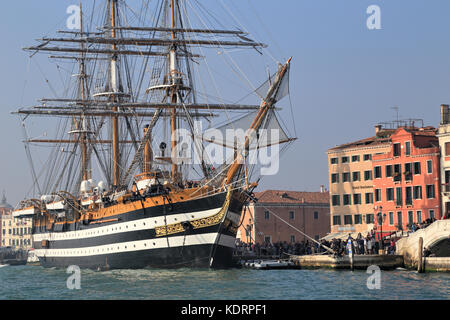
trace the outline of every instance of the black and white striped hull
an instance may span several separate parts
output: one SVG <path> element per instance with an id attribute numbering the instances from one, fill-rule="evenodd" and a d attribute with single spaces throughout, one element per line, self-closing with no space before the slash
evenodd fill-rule
<path id="1" fill-rule="evenodd" d="M 242 204 L 239 200 L 233 199 L 230 194 L 223 193 L 173 206 L 169 209 L 160 207 L 141 209 L 121 215 L 116 222 L 92 225 L 76 225 L 68 227 L 69 231 L 54 232 L 41 232 L 33 235 L 36 252 L 42 266 L 63 268 L 74 265 L 84 268 L 99 270 L 122 269 L 133 269 L 149 267 L 162 268 L 197 267 L 227 268 L 233 266 L 232 254 L 235 246 L 236 230 L 239 223 Z M 186 221 L 190 223 L 190 227 L 179 229 L 180 224 L 186 225 Z M 42 248 L 42 240 L 47 240 L 47 246 Z"/>

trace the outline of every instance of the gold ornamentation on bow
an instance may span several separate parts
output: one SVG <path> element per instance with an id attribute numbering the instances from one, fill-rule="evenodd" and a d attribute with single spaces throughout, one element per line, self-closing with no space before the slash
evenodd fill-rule
<path id="1" fill-rule="evenodd" d="M 195 220 L 190 221 L 190 223 L 193 227 L 193 229 L 197 229 L 204 228 L 219 224 L 221 222 L 228 211 L 229 205 L 231 200 L 232 192 L 228 191 L 224 204 L 221 210 L 216 214 L 212 216 Z M 172 224 L 155 228 L 156 233 L 156 237 L 160 237 L 173 234 L 184 232 L 185 230 L 181 222 L 180 223 Z"/>

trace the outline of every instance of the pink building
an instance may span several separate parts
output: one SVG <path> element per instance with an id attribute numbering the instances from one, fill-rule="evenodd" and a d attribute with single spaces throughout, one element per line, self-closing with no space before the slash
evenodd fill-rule
<path id="1" fill-rule="evenodd" d="M 287 224 L 289 224 L 309 236 L 318 240 L 330 232 L 330 205 L 329 192 L 324 190 L 321 192 L 304 192 L 272 190 L 255 193 L 258 202 L 250 204 L 244 214 L 243 222 L 238 232 L 238 237 L 243 243 L 285 242 L 292 243 L 305 241 L 309 239 Z"/>

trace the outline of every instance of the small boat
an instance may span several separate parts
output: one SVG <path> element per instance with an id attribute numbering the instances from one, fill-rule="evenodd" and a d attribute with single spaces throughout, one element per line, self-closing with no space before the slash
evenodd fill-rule
<path id="1" fill-rule="evenodd" d="M 295 264 L 291 261 L 281 260 L 258 260 L 260 261 L 247 262 L 246 261 L 245 266 L 250 268 L 263 270 L 276 269 L 290 269 L 295 268 Z"/>
<path id="2" fill-rule="evenodd" d="M 28 251 L 27 264 L 28 265 L 38 265 L 40 264 L 39 259 L 34 249 L 32 249 Z"/>
<path id="3" fill-rule="evenodd" d="M 15 250 L 9 247 L 5 247 L 7 248 L 0 248 L 0 265 L 11 265 L 9 266 L 25 265 L 27 261 L 27 252 L 23 250 Z"/>

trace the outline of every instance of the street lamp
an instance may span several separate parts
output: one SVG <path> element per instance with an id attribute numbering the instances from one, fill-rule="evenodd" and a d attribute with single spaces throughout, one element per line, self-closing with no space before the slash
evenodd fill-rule
<path id="1" fill-rule="evenodd" d="M 384 253 L 384 245 L 382 229 L 383 222 L 384 222 L 386 218 L 386 214 L 382 214 L 381 209 L 382 211 L 382 207 L 381 206 L 379 207 L 380 211 L 377 215 L 378 223 L 380 226 L 380 236 L 381 246 L 380 246 Z"/>

